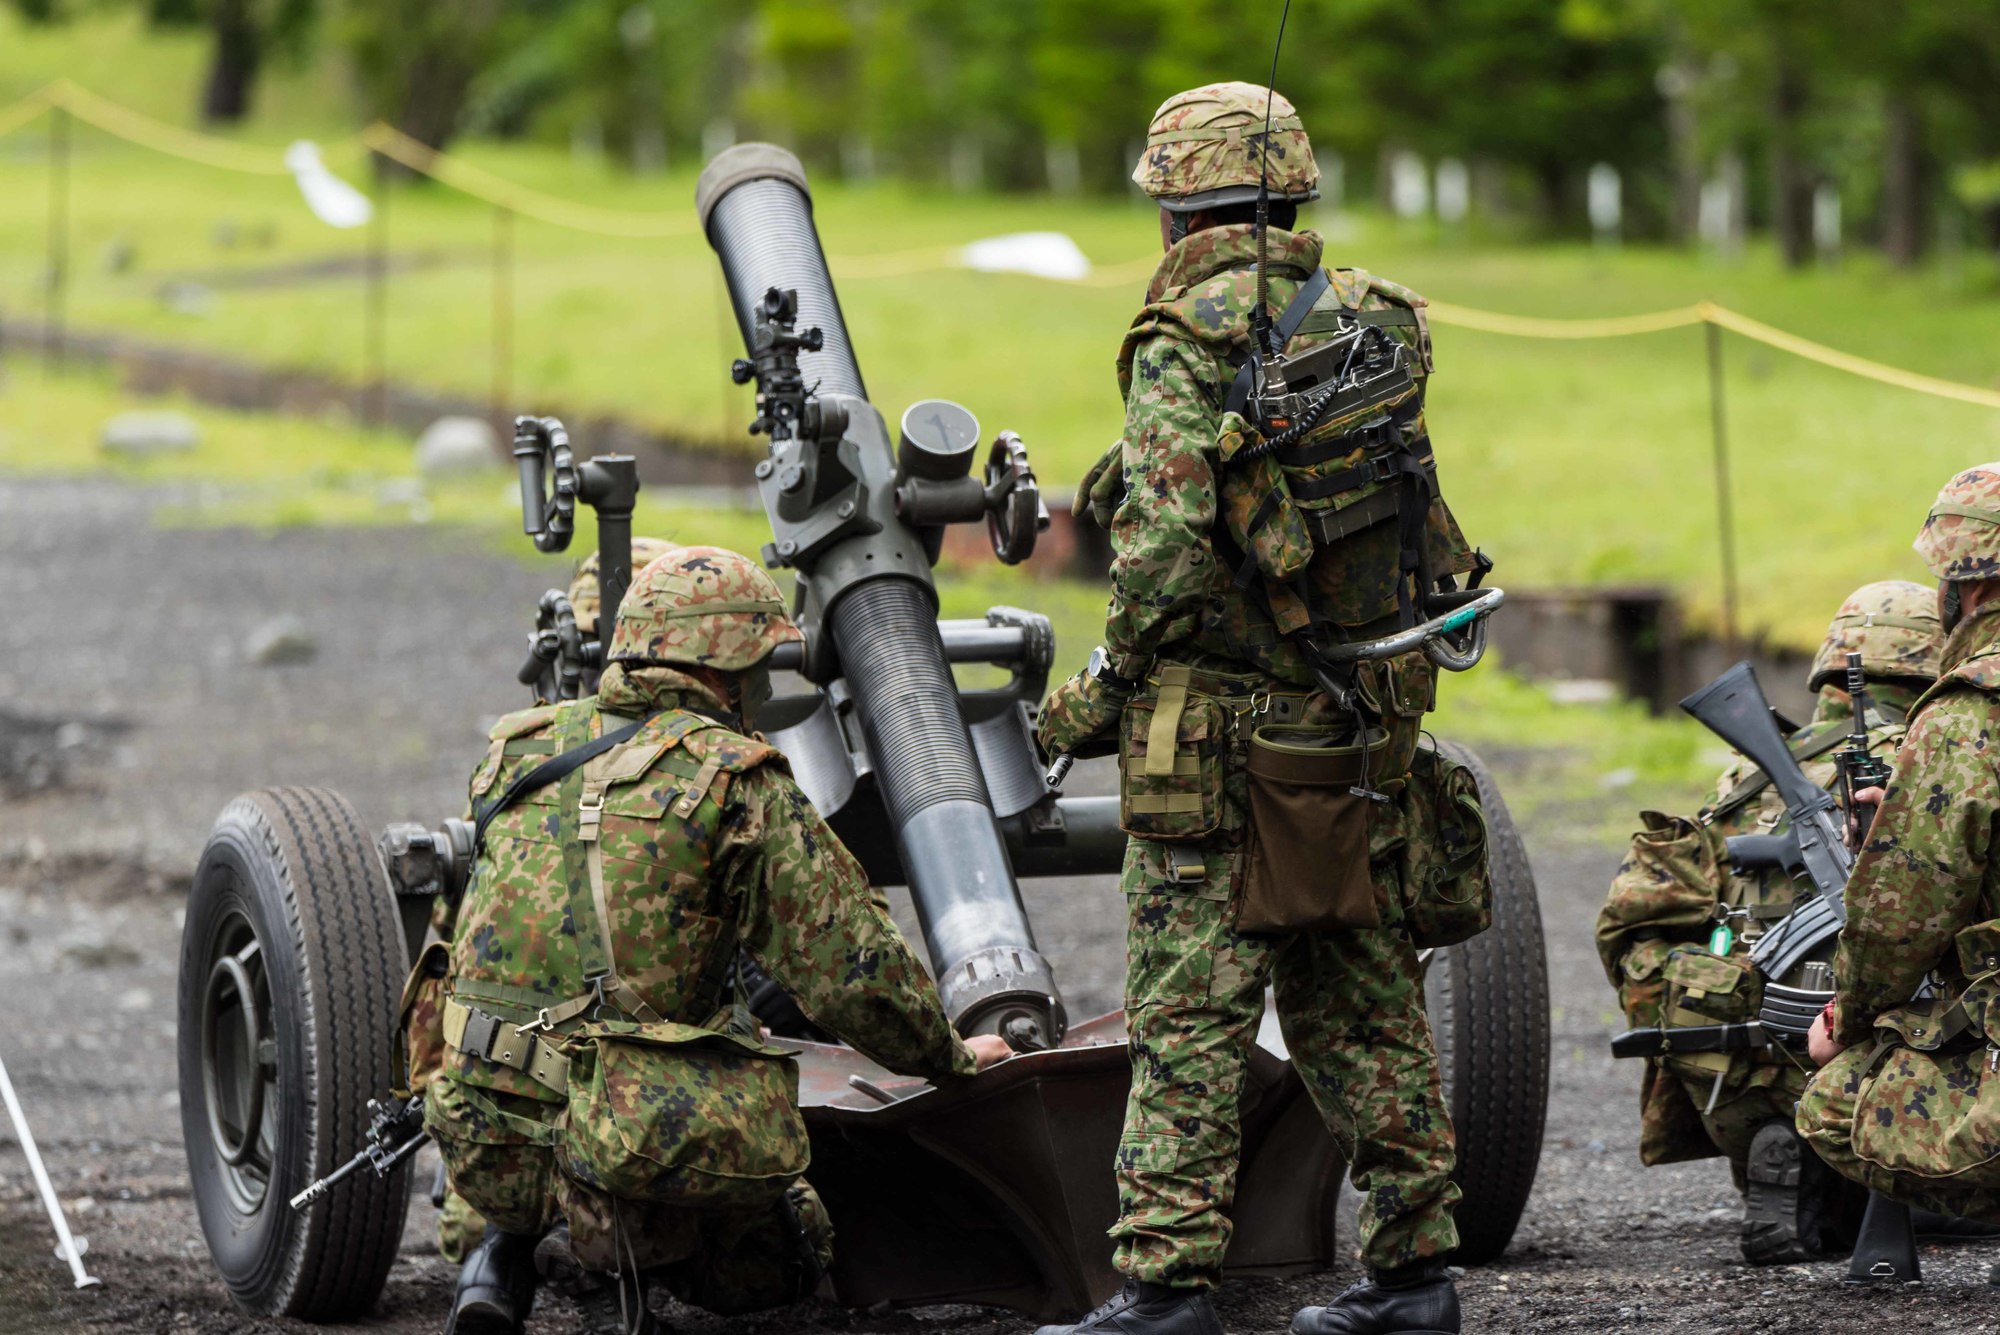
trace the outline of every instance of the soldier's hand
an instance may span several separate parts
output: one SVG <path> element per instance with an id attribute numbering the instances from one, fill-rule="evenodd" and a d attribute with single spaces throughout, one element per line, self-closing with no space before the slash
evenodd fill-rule
<path id="1" fill-rule="evenodd" d="M 1850 846 L 1857 848 L 1865 842 L 1875 815 L 1886 795 L 1884 788 L 1872 786 L 1854 791 L 1851 807 L 1847 814 L 1849 831 L 1848 836 Z"/>
<path id="2" fill-rule="evenodd" d="M 1816 1018 L 1808 1033 L 1807 1041 L 1808 1055 L 1816 1066 L 1824 1066 L 1845 1051 L 1845 1045 L 1839 1043 L 1832 1037 L 1827 1012 L 1823 1011 Z"/>
<path id="3" fill-rule="evenodd" d="M 1108 753 L 1116 748 L 1116 728 L 1128 698 L 1096 679 L 1081 672 L 1058 685 L 1043 702 L 1037 722 L 1036 739 L 1045 757 L 1051 760 L 1062 754 L 1072 754 L 1081 758 Z"/>
<path id="4" fill-rule="evenodd" d="M 1005 1040 L 996 1035 L 975 1035 L 964 1039 L 965 1044 L 975 1057 L 977 1071 L 983 1071 L 1013 1056 L 1013 1050 Z"/>

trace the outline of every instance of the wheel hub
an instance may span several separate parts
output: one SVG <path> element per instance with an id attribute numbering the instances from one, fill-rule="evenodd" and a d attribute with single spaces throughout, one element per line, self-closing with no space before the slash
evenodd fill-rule
<path id="1" fill-rule="evenodd" d="M 203 1092 L 208 1130 L 232 1204 L 245 1214 L 260 1208 L 270 1188 L 277 1073 L 277 1045 L 271 1037 L 271 998 L 261 945 L 248 920 L 233 913 L 219 927 L 202 997 L 201 1016 Z"/>

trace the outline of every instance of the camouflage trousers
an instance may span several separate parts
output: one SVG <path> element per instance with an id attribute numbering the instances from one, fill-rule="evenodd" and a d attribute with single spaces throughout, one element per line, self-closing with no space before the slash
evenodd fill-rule
<path id="1" fill-rule="evenodd" d="M 1751 1142 L 1759 1128 L 1772 1120 L 1790 1122 L 1809 1075 L 1804 1058 L 1773 1048 L 1744 1053 L 1697 1055 L 1722 1059 L 1722 1082 L 1718 1095 L 1714 1068 L 1688 1065 L 1688 1058 L 1675 1058 L 1667 1062 L 1708 1141 L 1727 1158 L 1738 1188 L 1742 1189 Z M 1716 1094 L 1712 1110 L 1709 1099 Z"/>
<path id="2" fill-rule="evenodd" d="M 426 1120 L 448 1168 L 451 1195 L 507 1232 L 539 1234 L 560 1221 L 568 1224 L 577 1260 L 593 1270 L 652 1272 L 681 1300 L 721 1315 L 767 1310 L 807 1298 L 832 1262 L 833 1228 L 819 1196 L 802 1178 L 771 1208 L 755 1212 L 696 1211 L 642 1200 L 618 1200 L 563 1173 L 554 1148 L 555 1120 L 563 1105 L 477 1088 L 442 1074 L 426 1090 Z"/>
<path id="3" fill-rule="evenodd" d="M 1208 1286 L 1218 1283 L 1228 1242 L 1241 1139 L 1238 1102 L 1271 984 L 1283 1036 L 1308 1092 L 1348 1160 L 1360 1193 L 1360 1248 L 1369 1265 L 1387 1269 L 1456 1248 L 1453 1132 L 1445 1109 L 1414 948 L 1399 928 L 1247 936 L 1232 929 L 1232 853 L 1177 844 L 1171 856 L 1205 862 L 1203 879 L 1189 883 L 1172 876 L 1167 844 L 1131 839 L 1121 880 L 1128 897 L 1126 1016 L 1132 1060 L 1132 1086 L 1116 1163 L 1120 1218 L 1112 1229 L 1118 1271 L 1151 1282 Z"/>
<path id="4" fill-rule="evenodd" d="M 463 1196 L 448 1186 L 438 1220 L 438 1249 L 444 1259 L 461 1263 L 483 1236 L 487 1225 L 485 1219 L 467 1203 Z"/>
<path id="5" fill-rule="evenodd" d="M 1798 1106 L 1796 1128 L 1822 1160 L 1845 1177 L 1901 1203 L 1983 1221 L 2000 1221 L 2000 1115 L 2000 1077 L 1992 1069 L 1996 1050 L 1982 1045 L 1968 1051 L 1937 1053 L 1866 1043 L 1851 1047 L 1813 1076 Z"/>

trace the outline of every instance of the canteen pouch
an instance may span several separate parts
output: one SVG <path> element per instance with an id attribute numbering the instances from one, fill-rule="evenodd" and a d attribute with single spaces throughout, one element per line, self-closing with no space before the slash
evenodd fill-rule
<path id="1" fill-rule="evenodd" d="M 1419 948 L 1441 948 L 1462 942 L 1490 927 L 1492 916 L 1491 881 L 1488 863 L 1488 834 L 1476 778 L 1469 768 L 1427 745 L 1414 750 L 1409 777 L 1400 794 L 1408 837 L 1403 844 L 1400 880 L 1403 914 L 1413 944 Z"/>
<path id="2" fill-rule="evenodd" d="M 1225 754 L 1228 744 L 1227 716 L 1218 702 L 1188 688 L 1189 669 L 1171 664 L 1154 675 L 1151 693 L 1135 697 L 1124 709 L 1121 755 L 1121 829 L 1132 837 L 1160 841 L 1191 841 L 1205 838 L 1220 828 L 1223 822 Z"/>
<path id="3" fill-rule="evenodd" d="M 1221 461 L 1220 512 L 1237 550 L 1246 554 L 1258 573 L 1273 583 L 1287 584 L 1305 570 L 1316 549 L 1292 495 L 1284 470 L 1269 452 L 1245 464 L 1234 462 L 1239 453 L 1262 440 L 1260 434 L 1235 411 L 1223 415 L 1218 438 L 1218 451 Z M 1237 572 L 1237 583 L 1245 583 L 1241 572 Z"/>
<path id="4" fill-rule="evenodd" d="M 399 1028 L 400 1043 L 392 1091 L 397 1098 L 405 1099 L 423 1090 L 443 1067 L 446 1051 L 443 1025 L 446 977 L 449 963 L 449 945 L 443 941 L 433 941 L 423 950 L 407 978 L 400 1005 Z"/>
<path id="5" fill-rule="evenodd" d="M 1292 932 L 1339 928 L 1375 928 L 1381 925 L 1369 855 L 1369 799 L 1358 791 L 1369 779 L 1386 739 L 1382 729 L 1371 730 L 1363 742 L 1337 743 L 1342 731 L 1328 727 L 1264 725 L 1249 738 L 1247 769 L 1250 823 L 1243 880 L 1236 906 L 1236 929 L 1245 932 Z"/>
<path id="6" fill-rule="evenodd" d="M 789 1053 L 749 1037 L 684 1024 L 607 1021 L 588 1024 L 567 1038 L 570 1060 L 567 1111 L 558 1123 L 557 1159 L 566 1176 L 618 1199 L 641 1200 L 700 1210 L 768 1209 L 807 1168 L 811 1151 L 798 1101 L 798 1067 Z"/>

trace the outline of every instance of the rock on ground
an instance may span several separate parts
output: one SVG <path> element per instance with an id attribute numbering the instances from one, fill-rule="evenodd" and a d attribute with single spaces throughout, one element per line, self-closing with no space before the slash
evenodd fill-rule
<path id="1" fill-rule="evenodd" d="M 434 421 L 420 436 L 416 446 L 416 464 L 421 473 L 428 477 L 485 473 L 499 470 L 502 466 L 496 435 L 491 425 L 483 419 L 467 416 L 446 416 Z"/>
<path id="2" fill-rule="evenodd" d="M 143 458 L 156 455 L 193 452 L 200 444 L 200 429 L 196 422 L 185 414 L 169 411 L 137 411 L 118 414 L 105 423 L 100 433 L 100 446 L 105 452 L 127 458 Z"/>

